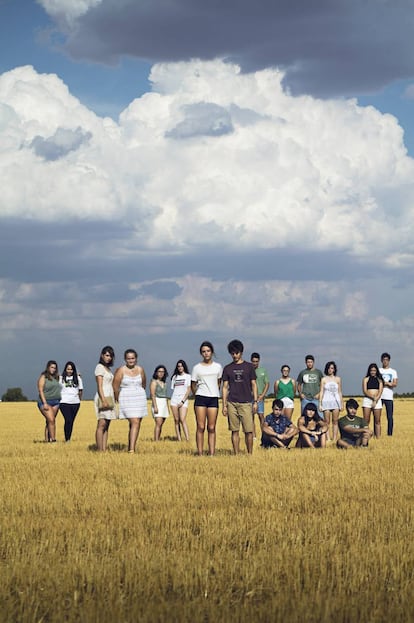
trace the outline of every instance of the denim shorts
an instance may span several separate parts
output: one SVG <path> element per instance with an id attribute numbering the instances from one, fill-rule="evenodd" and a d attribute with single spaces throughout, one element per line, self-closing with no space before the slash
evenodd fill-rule
<path id="1" fill-rule="evenodd" d="M 60 404 L 60 400 L 58 399 L 51 399 L 53 400 L 48 400 L 46 401 L 48 405 L 54 407 L 54 406 L 58 406 Z M 37 404 L 40 411 L 43 406 L 44 403 L 42 401 L 38 400 Z"/>

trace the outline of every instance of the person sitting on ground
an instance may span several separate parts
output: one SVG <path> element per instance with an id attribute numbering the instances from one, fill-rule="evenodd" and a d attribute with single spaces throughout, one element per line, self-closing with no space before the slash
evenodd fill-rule
<path id="1" fill-rule="evenodd" d="M 262 427 L 262 434 L 261 445 L 265 448 L 288 448 L 291 441 L 298 431 L 297 427 L 292 423 L 290 419 L 282 414 L 284 406 L 283 400 L 275 399 L 272 404 L 272 413 L 265 418 Z"/>
<path id="2" fill-rule="evenodd" d="M 328 427 L 318 413 L 317 407 L 315 403 L 310 402 L 305 405 L 301 416 L 298 420 L 299 438 L 296 447 L 305 448 L 311 448 L 326 447 L 326 439 Z"/>
<path id="3" fill-rule="evenodd" d="M 367 447 L 370 439 L 373 434 L 364 418 L 357 416 L 358 402 L 352 398 L 346 402 L 346 415 L 339 419 L 340 438 L 337 442 L 337 447 L 343 449 L 348 449 L 354 447 Z"/>

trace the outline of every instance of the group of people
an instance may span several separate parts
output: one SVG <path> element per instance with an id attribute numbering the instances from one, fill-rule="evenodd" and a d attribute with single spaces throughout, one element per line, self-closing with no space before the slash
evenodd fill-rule
<path id="1" fill-rule="evenodd" d="M 244 346 L 240 340 L 232 340 L 227 346 L 232 362 L 223 367 L 214 358 L 214 348 L 211 342 L 205 340 L 200 347 L 201 361 L 192 368 L 191 375 L 185 360 L 178 360 L 171 378 L 172 396 L 168 401 L 167 367 L 159 364 L 155 369 L 149 385 L 151 408 L 154 419 L 154 440 L 159 442 L 164 423 L 169 414 L 169 404 L 173 415 L 177 440 L 189 440 L 187 420 L 188 399 L 193 394 L 196 423 L 196 446 L 198 455 L 203 455 L 205 431 L 207 427 L 208 455 L 214 455 L 216 448 L 216 425 L 219 409 L 220 393 L 222 397 L 222 414 L 227 418 L 234 454 L 240 451 L 240 430 L 243 431 L 247 452 L 252 453 L 256 430 L 255 415 L 259 418 L 262 446 L 286 448 L 297 434 L 297 447 L 323 447 L 330 441 L 337 442 L 338 447 L 365 446 L 372 434 L 369 430 L 370 418 L 373 413 L 375 437 L 381 435 L 381 412 L 383 403 L 386 409 L 389 436 L 393 434 L 393 391 L 398 381 L 397 372 L 391 368 L 389 352 L 381 355 L 382 367 L 371 363 L 362 382 L 363 400 L 363 419 L 355 415 L 359 404 L 353 399 L 347 401 L 345 417 L 338 417 L 343 408 L 342 384 L 334 361 L 327 362 L 323 373 L 315 367 L 315 358 L 307 354 L 305 361 L 306 366 L 294 380 L 290 375 L 290 367 L 285 363 L 281 368 L 281 377 L 275 381 L 272 413 L 265 418 L 264 401 L 270 386 L 268 373 L 260 364 L 260 354 L 253 352 L 249 362 L 243 359 Z M 138 353 L 133 349 L 127 349 L 124 354 L 124 363 L 113 373 L 111 369 L 116 358 L 112 346 L 104 346 L 95 370 L 97 389 L 94 401 L 97 418 L 96 443 L 98 450 L 106 451 L 108 442 L 108 433 L 111 421 L 115 419 L 127 419 L 129 423 L 128 452 L 135 453 L 142 420 L 147 414 L 146 372 L 138 363 Z M 46 421 L 45 439 L 52 442 L 56 440 L 56 417 L 59 407 L 65 419 L 65 439 L 69 442 L 82 395 L 82 380 L 73 362 L 67 362 L 63 374 L 59 376 L 56 361 L 49 361 L 38 382 L 39 396 L 38 406 Z M 301 399 L 301 413 L 296 426 L 292 422 L 295 395 Z"/>
<path id="2" fill-rule="evenodd" d="M 65 441 L 69 442 L 71 438 L 75 419 L 80 407 L 80 403 L 82 398 L 83 386 L 81 375 L 77 371 L 76 366 L 72 361 L 68 361 L 65 365 L 62 374 L 59 375 L 57 362 L 54 360 L 49 360 L 46 365 L 45 369 L 41 374 L 38 380 L 38 407 L 45 419 L 45 441 L 50 442 L 56 442 L 56 417 L 60 409 L 64 419 L 64 431 Z"/>

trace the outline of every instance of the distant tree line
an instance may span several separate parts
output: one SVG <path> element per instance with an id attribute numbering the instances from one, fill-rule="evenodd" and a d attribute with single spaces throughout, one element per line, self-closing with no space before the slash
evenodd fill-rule
<path id="1" fill-rule="evenodd" d="M 20 387 L 17 387 L 13 388 L 8 388 L 7 390 L 2 396 L 1 400 L 4 402 L 23 402 L 28 401 L 27 397 L 22 393 L 22 389 Z"/>

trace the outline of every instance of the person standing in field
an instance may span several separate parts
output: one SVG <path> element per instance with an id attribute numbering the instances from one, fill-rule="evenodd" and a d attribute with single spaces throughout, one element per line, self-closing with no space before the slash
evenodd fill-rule
<path id="1" fill-rule="evenodd" d="M 150 396 L 152 404 L 152 413 L 155 421 L 154 434 L 154 441 L 159 441 L 161 436 L 161 432 L 164 424 L 169 415 L 167 385 L 168 371 L 164 365 L 158 365 L 154 371 L 150 385 Z"/>
<path id="2" fill-rule="evenodd" d="M 76 366 L 72 361 L 68 361 L 65 365 L 63 372 L 59 379 L 61 390 L 61 399 L 59 407 L 64 419 L 64 431 L 65 441 L 69 442 L 72 436 L 74 421 L 79 410 L 83 391 L 83 384 L 81 376 L 77 371 Z"/>
<path id="3" fill-rule="evenodd" d="M 316 404 L 307 402 L 301 416 L 298 420 L 299 440 L 298 438 L 297 447 L 304 448 L 322 448 L 326 447 L 326 437 L 328 426 L 319 415 Z"/>
<path id="4" fill-rule="evenodd" d="M 95 376 L 97 387 L 97 391 L 95 395 L 94 402 L 97 419 L 96 439 L 96 443 L 98 451 L 106 451 L 107 449 L 109 427 L 112 420 L 116 419 L 115 403 L 112 383 L 113 381 L 113 374 L 111 370 L 115 358 L 114 349 L 110 346 L 105 346 L 101 352 L 99 361 L 95 369 Z"/>
<path id="5" fill-rule="evenodd" d="M 216 426 L 218 411 L 218 407 L 222 374 L 222 365 L 214 361 L 214 348 L 211 342 L 203 341 L 200 347 L 200 353 L 202 357 L 202 361 L 193 367 L 191 375 L 191 386 L 195 399 L 194 405 L 196 420 L 196 438 L 197 454 L 202 457 L 204 446 L 204 434 L 207 422 L 208 440 L 208 450 L 209 456 L 214 456 L 216 447 Z"/>
<path id="6" fill-rule="evenodd" d="M 328 427 L 327 436 L 327 441 L 331 440 L 336 441 L 338 434 L 338 426 L 339 412 L 343 410 L 342 383 L 341 379 L 337 374 L 337 367 L 335 361 L 330 361 L 326 363 L 324 371 L 325 376 L 321 380 L 320 388 L 319 411 L 323 413 L 324 419 Z M 330 437 L 330 430 L 331 416 L 332 418 L 332 437 Z"/>
<path id="7" fill-rule="evenodd" d="M 340 439 L 337 440 L 337 447 L 341 449 L 348 449 L 354 447 L 367 447 L 370 439 L 372 436 L 372 431 L 369 429 L 365 419 L 357 416 L 358 402 L 352 398 L 346 402 L 346 415 L 340 418 L 339 421 Z"/>
<path id="8" fill-rule="evenodd" d="M 189 439 L 189 433 L 186 419 L 188 408 L 188 399 L 191 392 L 191 375 L 189 374 L 188 367 L 185 361 L 180 359 L 176 364 L 171 381 L 172 396 L 170 402 L 175 424 L 175 428 L 178 441 L 181 441 L 181 426 L 186 440 L 187 442 Z"/>
<path id="9" fill-rule="evenodd" d="M 379 438 L 381 434 L 381 416 L 382 406 L 381 397 L 384 385 L 382 376 L 376 363 L 371 363 L 368 367 L 367 373 L 362 382 L 362 388 L 364 397 L 362 405 L 363 409 L 363 416 L 369 427 L 372 412 L 374 419 L 374 433 L 376 438 Z"/>
<path id="10" fill-rule="evenodd" d="M 292 422 L 290 419 L 282 414 L 284 405 L 281 399 L 275 399 L 272 404 L 272 413 L 265 418 L 262 427 L 262 434 L 261 445 L 265 448 L 279 448 L 286 449 L 298 431 L 297 427 Z"/>
<path id="11" fill-rule="evenodd" d="M 381 397 L 382 405 L 385 406 L 387 421 L 387 435 L 392 437 L 394 424 L 393 415 L 394 411 L 393 392 L 398 383 L 398 378 L 397 371 L 389 366 L 391 357 L 389 353 L 385 352 L 381 356 L 382 367 L 378 368 L 382 376 L 384 385 Z"/>
<path id="12" fill-rule="evenodd" d="M 124 354 L 125 365 L 118 368 L 115 373 L 113 381 L 113 388 L 115 401 L 119 403 L 119 419 L 127 419 L 129 423 L 128 450 L 129 453 L 134 453 L 135 451 L 141 425 L 142 418 L 147 415 L 146 378 L 144 369 L 139 365 L 137 365 L 138 355 L 134 349 L 127 349 Z"/>
<path id="13" fill-rule="evenodd" d="M 305 357 L 306 368 L 300 372 L 297 378 L 297 391 L 301 401 L 301 410 L 302 414 L 307 403 L 318 403 L 320 389 L 320 385 L 323 375 L 321 371 L 314 367 L 314 356 L 310 354 Z"/>
<path id="14" fill-rule="evenodd" d="M 243 360 L 243 354 L 244 346 L 240 340 L 232 340 L 228 345 L 228 351 L 232 358 L 232 362 L 224 367 L 223 372 L 223 389 L 222 393 L 223 403 L 223 414 L 228 420 L 228 425 L 231 432 L 231 437 L 234 454 L 238 454 L 240 447 L 240 426 L 242 426 L 245 437 L 246 450 L 251 455 L 253 451 L 253 417 L 257 410 L 258 395 L 255 370 L 252 364 Z"/>
<path id="15" fill-rule="evenodd" d="M 251 355 L 250 360 L 255 370 L 258 396 L 257 409 L 257 414 L 259 418 L 260 426 L 261 428 L 264 420 L 264 402 L 269 386 L 269 379 L 267 371 L 265 368 L 260 366 L 260 354 L 254 351 Z M 253 433 L 255 439 L 256 437 L 256 428 L 254 414 L 253 415 Z"/>
<path id="16" fill-rule="evenodd" d="M 40 411 L 46 421 L 45 434 L 45 442 L 56 442 L 56 417 L 59 409 L 59 405 L 61 397 L 61 388 L 59 382 L 58 366 L 56 360 L 49 360 L 46 365 L 45 369 L 41 374 L 38 380 L 37 385 L 39 395 L 37 404 Z"/>
<path id="17" fill-rule="evenodd" d="M 284 406 L 283 409 L 283 415 L 291 420 L 294 409 L 294 398 L 296 391 L 296 381 L 290 377 L 290 366 L 284 363 L 281 368 L 282 377 L 275 381 L 274 386 L 275 399 L 282 400 Z"/>

